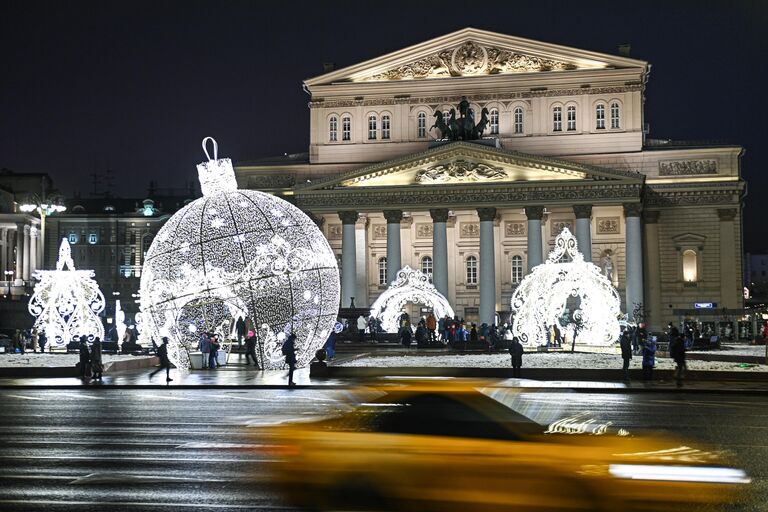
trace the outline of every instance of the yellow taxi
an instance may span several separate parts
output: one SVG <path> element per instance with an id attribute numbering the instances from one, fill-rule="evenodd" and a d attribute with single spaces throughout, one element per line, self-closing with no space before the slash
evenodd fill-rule
<path id="1" fill-rule="evenodd" d="M 718 504 L 732 501 L 750 480 L 743 470 L 725 465 L 718 454 L 696 449 L 678 441 L 635 436 L 586 418 L 574 417 L 542 427 L 480 391 L 494 384 L 481 382 L 434 380 L 370 385 L 377 397 L 355 407 L 352 411 L 335 418 L 266 428 L 261 431 L 272 453 L 281 456 L 271 476 L 290 504 L 315 510 L 391 510 L 480 512 L 485 511 L 680 511 L 699 504 Z"/>

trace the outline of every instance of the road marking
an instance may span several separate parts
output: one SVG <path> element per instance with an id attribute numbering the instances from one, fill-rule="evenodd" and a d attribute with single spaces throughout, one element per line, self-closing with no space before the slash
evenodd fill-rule
<path id="1" fill-rule="evenodd" d="M 11 394 L 6 394 L 3 396 L 28 400 L 45 400 L 45 398 L 27 396 Z"/>
<path id="2" fill-rule="evenodd" d="M 58 392 L 54 395 L 57 396 L 66 396 L 76 398 L 83 398 L 95 400 L 104 400 L 105 398 L 106 397 L 99 396 L 95 396 L 86 394 L 74 393 L 68 393 Z"/>
<path id="3" fill-rule="evenodd" d="M 252 504 L 245 505 L 235 504 L 207 503 L 178 503 L 170 502 L 166 503 L 152 502 L 91 501 L 37 500 L 0 500 L 0 504 L 17 505 L 55 505 L 84 506 L 102 507 L 106 506 L 123 507 L 160 507 L 164 508 L 168 507 L 177 509 L 181 507 L 187 508 L 208 509 L 238 509 L 255 510 L 259 509 L 268 510 L 296 510 L 292 507 L 271 504 L 267 504 L 256 506 Z"/>
<path id="4" fill-rule="evenodd" d="M 177 483 L 200 482 L 225 482 L 226 480 L 207 477 L 177 477 L 162 475 L 135 475 L 120 473 L 93 473 L 80 477 L 70 481 L 70 485 L 84 485 L 97 483 L 101 484 L 108 483 L 132 483 L 130 484 L 143 483 L 151 484 L 160 483 Z"/>
<path id="5" fill-rule="evenodd" d="M 135 397 L 150 399 L 170 400 L 177 401 L 184 401 L 201 400 L 205 398 L 205 395 L 203 395 L 197 399 L 173 396 L 164 395 L 144 394 L 139 394 Z"/>
<path id="6" fill-rule="evenodd" d="M 264 448 L 271 445 L 259 444 L 235 443 L 216 443 L 194 442 L 189 442 L 175 447 L 178 449 L 186 448 L 187 449 L 257 449 Z"/>

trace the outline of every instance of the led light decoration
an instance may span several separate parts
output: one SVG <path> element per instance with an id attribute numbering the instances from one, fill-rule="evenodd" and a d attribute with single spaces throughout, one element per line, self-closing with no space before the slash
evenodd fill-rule
<path id="1" fill-rule="evenodd" d="M 454 312 L 447 300 L 429 281 L 428 275 L 407 265 L 398 271 L 396 278 L 390 285 L 377 299 L 371 307 L 371 316 L 380 320 L 383 331 L 391 333 L 398 333 L 398 319 L 401 314 L 403 306 L 408 303 L 421 304 L 430 307 L 437 318 L 441 318 L 447 315 L 453 318 Z"/>
<path id="2" fill-rule="evenodd" d="M 70 341 L 77 340 L 84 334 L 91 341 L 97 336 L 103 339 L 104 331 L 102 322 L 98 315 L 105 308 L 105 299 L 94 278 L 94 270 L 76 270 L 72 259 L 70 246 L 68 240 L 63 238 L 60 246 L 56 269 L 51 271 L 43 270 L 36 271 L 33 277 L 38 280 L 28 306 L 29 313 L 38 318 L 33 327 L 45 332 L 51 347 L 65 347 Z"/>
<path id="3" fill-rule="evenodd" d="M 115 305 L 115 325 L 117 332 L 119 341 L 122 341 L 125 333 L 127 329 L 125 322 L 125 312 L 122 310 L 120 301 L 121 300 L 117 299 Z"/>
<path id="4" fill-rule="evenodd" d="M 550 328 L 557 323 L 562 331 L 575 338 L 576 343 L 582 345 L 604 346 L 614 343 L 620 334 L 620 299 L 617 291 L 596 265 L 585 261 L 578 249 L 576 238 L 565 227 L 555 240 L 555 247 L 544 264 L 536 266 L 522 281 L 513 294 L 511 301 L 513 320 L 513 335 L 517 336 L 523 345 L 530 346 L 546 345 Z"/>
<path id="5" fill-rule="evenodd" d="M 214 158 L 208 157 L 205 138 L 202 145 L 209 160 L 197 166 L 203 195 L 174 214 L 159 231 L 147 253 L 141 277 L 142 340 L 159 339 L 164 336 L 169 337 L 169 357 L 178 368 L 189 368 L 188 351 L 197 347 L 201 331 L 215 332 L 226 340 L 237 317 L 250 318 L 256 327 L 258 354 L 263 356 L 262 368 L 275 369 L 285 366 L 280 344 L 288 334 L 296 333 L 297 366 L 306 366 L 327 339 L 336 321 L 340 296 L 339 274 L 335 256 L 322 233 L 308 216 L 286 201 L 261 192 L 238 189 L 230 159 L 217 159 L 217 144 L 213 140 Z"/>

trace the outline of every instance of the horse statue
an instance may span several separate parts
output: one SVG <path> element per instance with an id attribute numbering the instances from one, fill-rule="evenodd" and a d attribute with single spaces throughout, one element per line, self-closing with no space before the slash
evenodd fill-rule
<path id="1" fill-rule="evenodd" d="M 451 140 L 455 141 L 460 140 L 461 136 L 461 127 L 456 117 L 456 110 L 453 108 L 451 108 L 450 113 L 448 124 L 451 136 Z"/>
<path id="2" fill-rule="evenodd" d="M 489 112 L 488 108 L 483 108 L 481 112 L 481 117 L 479 122 L 474 126 L 472 136 L 473 139 L 480 139 L 489 123 L 489 117 L 488 119 Z"/>
<path id="3" fill-rule="evenodd" d="M 438 110 L 434 114 L 435 119 L 436 117 L 435 123 L 430 129 L 430 131 L 435 128 L 439 130 L 441 135 L 440 138 L 443 139 L 452 139 L 452 135 L 451 130 L 443 116 L 443 112 Z"/>

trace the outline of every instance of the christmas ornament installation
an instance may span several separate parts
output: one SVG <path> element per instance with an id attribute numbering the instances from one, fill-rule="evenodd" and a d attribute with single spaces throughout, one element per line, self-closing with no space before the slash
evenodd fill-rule
<path id="1" fill-rule="evenodd" d="M 325 342 L 336 321 L 340 296 L 339 274 L 335 256 L 322 233 L 308 216 L 291 204 L 274 196 L 251 190 L 238 190 L 231 159 L 218 159 L 218 145 L 208 136 L 202 143 L 208 161 L 197 166 L 203 197 L 192 202 L 173 215 L 159 231 L 147 253 L 141 276 L 140 299 L 143 323 L 142 338 L 158 340 L 165 335 L 169 338 L 169 357 L 178 368 L 189 369 L 189 351 L 196 349 L 202 331 L 215 332 L 224 337 L 229 335 L 234 319 L 241 317 L 252 320 L 259 347 L 258 353 L 262 369 L 278 369 L 285 366 L 281 344 L 292 331 L 296 336 L 297 366 L 306 366 Z M 205 144 L 212 140 L 214 159 L 210 158 Z"/>
<path id="2" fill-rule="evenodd" d="M 95 274 L 93 270 L 76 270 L 72 259 L 70 245 L 65 237 L 61 243 L 55 271 L 37 270 L 33 276 L 38 280 L 28 306 L 29 313 L 38 318 L 33 327 L 46 333 L 49 346 L 59 348 L 84 335 L 91 341 L 96 337 L 104 338 L 104 327 L 98 314 L 105 309 L 105 299 L 96 282 L 93 278 Z"/>
<path id="3" fill-rule="evenodd" d="M 567 227 L 555 239 L 555 247 L 544 264 L 536 266 L 521 282 L 512 295 L 513 335 L 518 337 L 523 345 L 535 347 L 547 344 L 550 328 L 556 323 L 566 335 L 569 342 L 575 338 L 578 344 L 603 346 L 612 344 L 618 339 L 620 332 L 620 299 L 617 291 L 596 265 L 585 261 L 577 246 L 577 240 Z"/>

